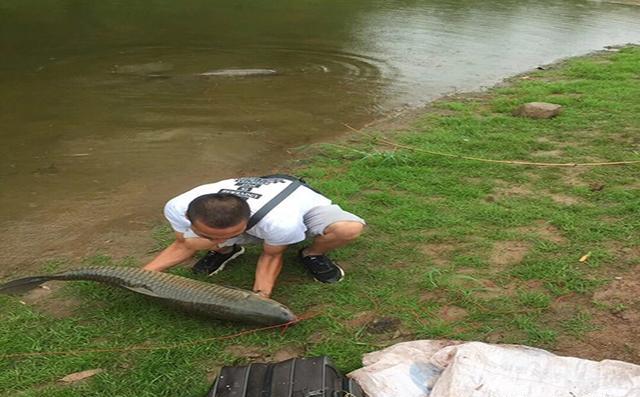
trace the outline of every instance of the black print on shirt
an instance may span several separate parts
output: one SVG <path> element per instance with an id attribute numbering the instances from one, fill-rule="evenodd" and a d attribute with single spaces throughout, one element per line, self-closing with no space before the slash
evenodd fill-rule
<path id="1" fill-rule="evenodd" d="M 259 194 L 246 191 L 234 190 L 226 189 L 222 189 L 218 192 L 221 193 L 226 193 L 235 195 L 242 198 L 246 200 L 250 198 L 254 199 L 258 199 L 263 196 Z"/>
<path id="2" fill-rule="evenodd" d="M 254 188 L 258 188 L 263 185 L 267 185 L 275 183 L 284 183 L 285 181 L 284 179 L 276 178 L 271 178 L 249 177 L 241 178 L 235 179 L 235 185 L 238 186 L 238 190 L 249 191 Z"/>
<path id="3" fill-rule="evenodd" d="M 241 178 L 235 179 L 235 186 L 237 186 L 237 190 L 223 189 L 218 192 L 221 193 L 226 193 L 233 194 L 240 197 L 244 199 L 258 199 L 263 196 L 257 193 L 251 192 L 252 189 L 261 187 L 263 185 L 267 185 L 275 183 L 284 183 L 287 181 L 285 179 L 277 178 L 270 178 L 250 177 L 245 178 Z"/>

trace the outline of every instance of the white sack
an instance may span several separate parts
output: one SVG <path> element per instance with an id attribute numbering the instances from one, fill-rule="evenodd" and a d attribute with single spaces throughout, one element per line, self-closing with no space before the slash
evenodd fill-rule
<path id="1" fill-rule="evenodd" d="M 349 374 L 363 389 L 369 397 L 557 397 L 640 397 L 640 366 L 619 361 L 607 360 L 599 362 L 569 357 L 560 357 L 546 351 L 518 345 L 494 345 L 477 342 L 422 340 L 397 344 L 383 350 L 366 354 L 363 358 L 364 367 Z"/>

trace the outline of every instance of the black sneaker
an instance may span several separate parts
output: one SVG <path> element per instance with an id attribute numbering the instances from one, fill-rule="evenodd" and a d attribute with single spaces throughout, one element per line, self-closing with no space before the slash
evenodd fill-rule
<path id="1" fill-rule="evenodd" d="M 340 281 L 344 278 L 344 271 L 340 266 L 324 255 L 311 255 L 303 256 L 304 247 L 298 253 L 298 257 L 299 259 L 310 274 L 318 281 L 324 283 L 336 283 Z"/>
<path id="2" fill-rule="evenodd" d="M 206 274 L 210 276 L 222 271 L 227 263 L 241 255 L 245 252 L 245 248 L 241 246 L 235 245 L 229 253 L 221 253 L 214 251 L 207 252 L 192 268 L 193 273 L 200 274 Z"/>

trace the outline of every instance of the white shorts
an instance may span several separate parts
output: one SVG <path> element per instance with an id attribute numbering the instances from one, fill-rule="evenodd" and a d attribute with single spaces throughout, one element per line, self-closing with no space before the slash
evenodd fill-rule
<path id="1" fill-rule="evenodd" d="M 323 235 L 327 227 L 336 222 L 349 221 L 354 221 L 365 225 L 366 223 L 363 219 L 349 212 L 345 211 L 338 205 L 332 204 L 333 205 L 315 207 L 308 211 L 304 216 L 303 221 L 307 229 L 306 234 L 308 239 L 319 235 Z M 262 244 L 263 240 L 243 232 L 243 234 L 228 240 L 218 245 L 221 247 L 231 246 L 235 244 L 239 245 Z"/>

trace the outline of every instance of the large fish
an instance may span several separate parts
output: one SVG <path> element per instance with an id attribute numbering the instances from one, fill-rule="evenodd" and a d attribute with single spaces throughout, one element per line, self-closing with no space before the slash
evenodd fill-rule
<path id="1" fill-rule="evenodd" d="M 285 306 L 273 300 L 264 298 L 252 292 L 203 282 L 180 276 L 137 268 L 100 266 L 78 269 L 55 274 L 17 279 L 0 286 L 0 293 L 12 294 L 24 292 L 50 280 L 87 280 L 105 283 L 132 291 L 189 311 L 206 315 L 215 318 L 272 325 L 285 323 L 295 320 L 295 315 Z"/>

